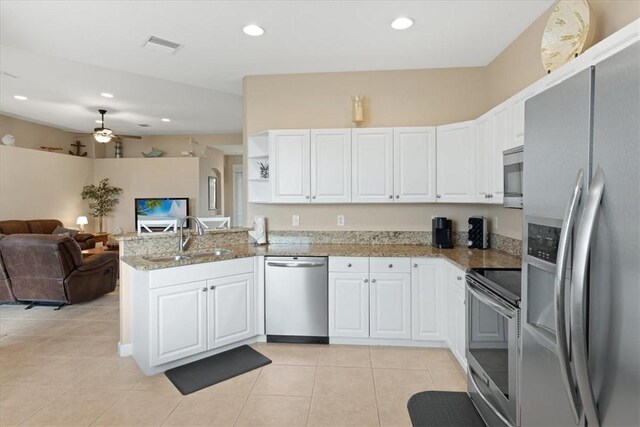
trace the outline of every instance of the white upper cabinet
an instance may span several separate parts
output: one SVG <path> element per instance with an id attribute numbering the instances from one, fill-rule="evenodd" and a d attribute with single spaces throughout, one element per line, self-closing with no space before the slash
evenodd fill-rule
<path id="1" fill-rule="evenodd" d="M 271 194 L 271 203 L 302 203 L 310 201 L 310 130 L 279 130 L 270 132 L 269 137 L 269 163 Z"/>
<path id="2" fill-rule="evenodd" d="M 407 127 L 405 128 L 394 128 L 393 144 L 394 148 L 394 202 L 404 203 L 436 202 L 436 136 L 435 127 Z"/>
<path id="3" fill-rule="evenodd" d="M 311 182 L 311 203 L 351 203 L 351 129 L 322 129 L 320 130 L 311 130 Z"/>
<path id="4" fill-rule="evenodd" d="M 475 150 L 474 121 L 468 121 L 459 123 L 437 127 L 437 201 L 444 203 L 472 203 L 476 202 L 475 179 L 475 165 L 476 161 Z"/>
<path id="5" fill-rule="evenodd" d="M 477 118 L 474 128 L 475 132 L 476 154 L 476 201 L 479 203 L 489 203 L 489 195 L 491 194 L 492 168 L 492 129 L 491 114 L 489 113 Z"/>
<path id="6" fill-rule="evenodd" d="M 352 201 L 360 203 L 388 203 L 393 201 L 393 128 L 366 128 L 366 129 L 352 129 Z"/>
<path id="7" fill-rule="evenodd" d="M 503 170 L 503 151 L 509 148 L 511 135 L 510 111 L 506 103 L 493 110 L 491 120 L 492 125 L 491 138 L 492 143 L 490 149 L 491 162 L 490 177 L 490 187 L 489 202 L 495 204 L 502 204 L 504 193 Z"/>

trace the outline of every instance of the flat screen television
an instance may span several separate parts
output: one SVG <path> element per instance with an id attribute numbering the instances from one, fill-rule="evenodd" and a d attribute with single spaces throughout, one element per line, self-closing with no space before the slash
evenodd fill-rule
<path id="1" fill-rule="evenodd" d="M 189 215 L 188 198 L 135 198 L 135 223 L 137 229 L 138 219 L 179 219 L 185 216 Z M 148 227 L 155 231 L 164 229 L 164 227 Z M 187 221 L 186 227 L 190 227 Z"/>

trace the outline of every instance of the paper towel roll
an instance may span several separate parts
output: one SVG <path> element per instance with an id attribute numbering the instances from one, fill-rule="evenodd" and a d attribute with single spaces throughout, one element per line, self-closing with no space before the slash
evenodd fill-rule
<path id="1" fill-rule="evenodd" d="M 249 231 L 249 235 L 255 240 L 257 245 L 267 244 L 266 218 L 263 216 L 254 216 L 253 230 Z"/>

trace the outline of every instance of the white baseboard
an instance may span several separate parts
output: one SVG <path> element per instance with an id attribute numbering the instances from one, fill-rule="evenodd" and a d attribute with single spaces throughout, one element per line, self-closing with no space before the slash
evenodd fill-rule
<path id="1" fill-rule="evenodd" d="M 122 344 L 118 341 L 118 353 L 120 357 L 127 357 L 132 355 L 133 353 L 132 348 L 132 344 Z"/>
<path id="2" fill-rule="evenodd" d="M 408 339 L 387 339 L 365 338 L 353 338 L 329 337 L 329 344 L 356 345 L 385 346 L 425 347 L 428 348 L 448 348 L 446 341 L 415 341 Z"/>

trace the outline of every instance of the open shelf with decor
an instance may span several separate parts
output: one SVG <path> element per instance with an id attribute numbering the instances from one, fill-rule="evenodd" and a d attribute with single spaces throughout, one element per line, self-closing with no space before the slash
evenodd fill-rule
<path id="1" fill-rule="evenodd" d="M 266 131 L 249 136 L 248 140 L 247 161 L 248 203 L 270 203 L 269 170 L 269 132 Z"/>

